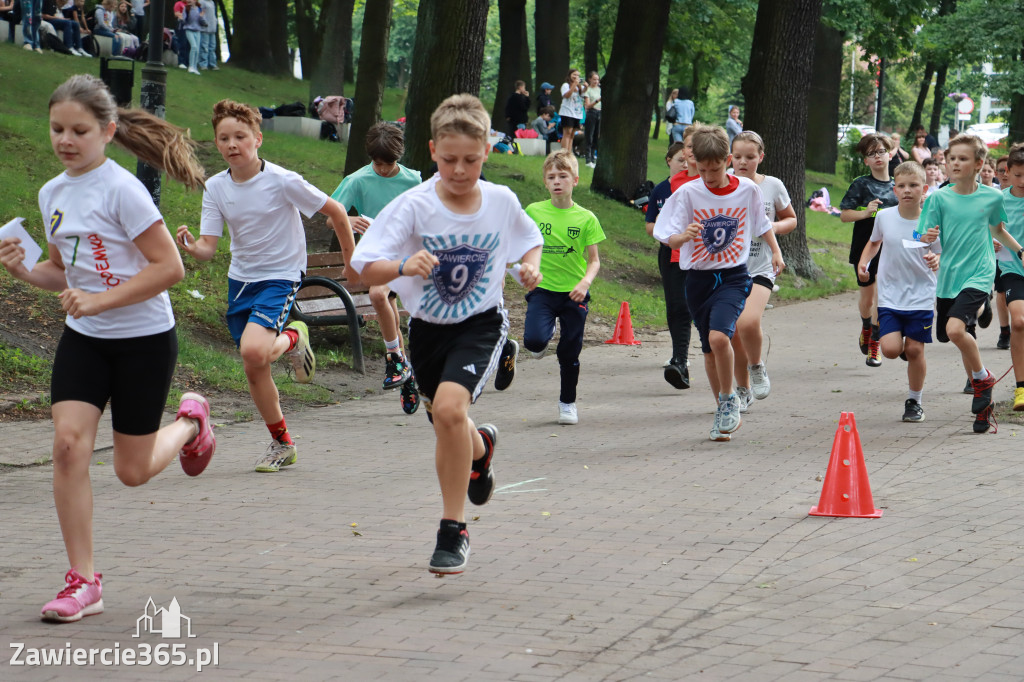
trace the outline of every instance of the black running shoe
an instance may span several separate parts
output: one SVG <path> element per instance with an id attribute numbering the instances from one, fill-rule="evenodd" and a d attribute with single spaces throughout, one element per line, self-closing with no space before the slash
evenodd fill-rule
<path id="1" fill-rule="evenodd" d="M 674 359 L 669 364 L 664 367 L 664 377 L 667 382 L 677 389 L 683 390 L 690 388 L 690 384 L 688 372 L 685 361 L 681 362 Z"/>
<path id="2" fill-rule="evenodd" d="M 457 574 L 463 572 L 467 564 L 470 553 L 469 536 L 464 523 L 443 519 L 437 534 L 437 541 L 435 549 L 429 564 L 429 572 L 437 574 Z"/>
<path id="3" fill-rule="evenodd" d="M 988 432 L 990 428 L 994 426 L 993 407 L 991 403 L 984 409 L 977 413 L 973 426 L 974 433 L 982 434 Z"/>
<path id="4" fill-rule="evenodd" d="M 412 375 L 411 368 L 402 355 L 390 351 L 387 356 L 385 375 L 381 388 L 385 390 L 392 389 L 409 381 Z"/>
<path id="5" fill-rule="evenodd" d="M 984 308 L 978 318 L 978 325 L 982 328 L 988 328 L 993 318 L 993 313 L 991 303 L 991 294 L 985 299 Z"/>
<path id="6" fill-rule="evenodd" d="M 519 344 L 513 339 L 507 338 L 500 355 L 499 364 L 495 377 L 494 386 L 496 390 L 506 390 L 515 378 L 516 362 L 519 350 Z"/>
<path id="7" fill-rule="evenodd" d="M 996 346 L 997 349 L 1008 350 L 1010 347 L 1010 336 L 1009 332 L 1000 331 L 1000 334 Z"/>
<path id="8" fill-rule="evenodd" d="M 400 393 L 400 399 L 402 408 L 405 413 L 409 415 L 413 414 L 418 410 L 420 403 L 420 399 L 416 382 L 413 376 L 408 381 L 401 386 Z"/>
<path id="9" fill-rule="evenodd" d="M 972 380 L 973 394 L 972 409 L 972 413 L 977 414 L 992 406 L 992 390 L 996 381 L 994 375 L 989 371 L 987 376 L 980 380 Z"/>
<path id="10" fill-rule="evenodd" d="M 468 496 L 471 502 L 476 505 L 486 504 L 492 496 L 494 488 L 494 479 L 492 461 L 498 434 L 498 428 L 491 424 L 483 424 L 477 429 L 484 442 L 485 452 L 483 457 L 473 461 L 468 490 Z"/>
<path id="11" fill-rule="evenodd" d="M 869 355 L 869 343 L 871 339 L 871 328 L 862 328 L 858 341 L 860 349 L 863 355 Z"/>
<path id="12" fill-rule="evenodd" d="M 968 377 L 964 388 L 962 392 L 965 394 L 973 394 L 974 391 L 971 377 Z"/>
<path id="13" fill-rule="evenodd" d="M 902 421 L 907 422 L 923 422 L 925 418 L 924 412 L 922 406 L 915 400 L 909 397 L 905 402 L 905 411 L 902 418 Z"/>

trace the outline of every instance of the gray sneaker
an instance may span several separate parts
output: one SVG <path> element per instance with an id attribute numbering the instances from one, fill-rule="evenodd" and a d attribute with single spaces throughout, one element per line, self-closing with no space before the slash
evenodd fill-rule
<path id="1" fill-rule="evenodd" d="M 740 408 L 740 398 L 734 393 L 732 396 L 724 400 L 720 401 L 718 426 L 721 433 L 726 434 L 730 434 L 738 429 L 741 423 Z"/>
<path id="2" fill-rule="evenodd" d="M 261 458 L 256 463 L 254 471 L 264 473 L 275 473 L 279 471 L 281 467 L 292 465 L 297 461 L 297 450 L 294 444 L 284 444 L 276 440 L 272 440 L 267 450 Z"/>
<path id="3" fill-rule="evenodd" d="M 723 403 L 720 402 L 715 412 L 714 422 L 709 435 L 710 440 L 718 442 L 727 442 L 731 440 L 731 436 L 726 433 L 722 433 L 720 429 L 720 423 Z"/>
<path id="4" fill-rule="evenodd" d="M 754 400 L 751 390 L 743 386 L 736 386 L 736 394 L 739 399 L 740 406 L 739 411 L 742 413 L 747 413 L 749 406 Z"/>
<path id="5" fill-rule="evenodd" d="M 748 370 L 750 377 L 753 397 L 759 400 L 767 398 L 770 392 L 770 383 L 765 366 L 762 362 L 761 364 L 748 366 Z"/>

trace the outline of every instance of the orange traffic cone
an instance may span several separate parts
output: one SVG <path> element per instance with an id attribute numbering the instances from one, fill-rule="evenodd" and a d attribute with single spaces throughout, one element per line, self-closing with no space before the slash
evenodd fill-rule
<path id="1" fill-rule="evenodd" d="M 620 308 L 620 311 L 612 339 L 604 342 L 607 344 L 630 345 L 641 345 L 641 342 L 635 339 L 633 331 L 629 306 L 628 302 L 623 301 Z"/>
<path id="2" fill-rule="evenodd" d="M 882 516 L 882 510 L 875 509 L 858 432 L 853 412 L 842 412 L 831 452 L 830 459 L 818 505 L 810 509 L 809 514 L 816 516 L 867 518 L 878 518 Z"/>

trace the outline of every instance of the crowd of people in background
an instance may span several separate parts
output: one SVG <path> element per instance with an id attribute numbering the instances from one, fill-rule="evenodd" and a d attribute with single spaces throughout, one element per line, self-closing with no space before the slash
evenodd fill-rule
<path id="1" fill-rule="evenodd" d="M 101 55 L 101 49 L 96 36 L 111 40 L 110 54 L 144 60 L 147 56 L 150 17 L 147 11 L 151 0 L 100 0 L 96 2 L 83 0 L 0 0 L 0 18 L 8 22 L 8 42 L 15 43 L 16 27 L 20 25 L 24 49 L 40 53 L 46 50 L 87 58 Z M 216 6 L 213 0 L 182 0 L 173 5 L 177 24 L 164 29 L 164 48 L 175 53 L 179 67 L 197 75 L 202 70 L 218 70 L 217 34 L 219 25 Z"/>

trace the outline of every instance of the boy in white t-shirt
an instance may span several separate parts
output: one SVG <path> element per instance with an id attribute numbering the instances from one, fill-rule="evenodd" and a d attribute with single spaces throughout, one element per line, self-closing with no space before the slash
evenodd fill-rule
<path id="1" fill-rule="evenodd" d="M 251 395 L 273 438 L 267 450 L 256 462 L 255 471 L 272 473 L 297 461 L 296 447 L 288 431 L 271 371 L 271 363 L 286 353 L 290 358 L 297 382 L 308 383 L 315 373 L 315 356 L 310 348 L 306 324 L 295 321 L 284 327 L 299 288 L 306 263 L 306 244 L 300 211 L 307 216 L 322 212 L 337 234 L 347 264 L 354 249 L 354 237 L 345 212 L 341 205 L 294 173 L 259 158 L 258 151 L 262 143 L 259 111 L 251 106 L 223 99 L 214 106 L 213 123 L 216 143 L 229 168 L 206 181 L 199 240 L 195 240 L 185 224 L 177 228 L 178 245 L 199 262 L 212 259 L 226 222 L 231 240 L 227 325 L 240 351 Z M 358 280 L 346 265 L 346 279 Z"/>
<path id="2" fill-rule="evenodd" d="M 666 201 L 655 224 L 654 237 L 679 251 L 679 267 L 688 270 L 686 290 L 687 304 L 699 332 L 709 381 L 717 400 L 715 419 L 709 438 L 726 442 L 741 423 L 739 398 L 733 389 L 734 356 L 731 343 L 737 320 L 744 307 L 751 285 L 747 262 L 752 238 L 760 236 L 772 251 L 772 271 L 777 275 L 784 266 L 782 254 L 764 210 L 762 193 L 753 181 L 727 173 L 731 158 L 727 133 L 718 126 L 706 126 L 692 135 L 692 150 L 701 179 L 682 186 Z"/>
<path id="3" fill-rule="evenodd" d="M 520 277 L 525 287 L 532 290 L 541 280 L 539 268 L 543 238 L 510 189 L 478 179 L 488 152 L 489 115 L 477 98 L 464 93 L 445 99 L 431 117 L 431 156 L 438 166 L 438 174 L 392 201 L 367 230 L 350 262 L 369 286 L 388 284 L 401 298 L 412 317 L 409 329 L 410 360 L 436 436 L 435 464 L 442 494 L 443 513 L 429 570 L 440 575 L 464 572 L 470 551 L 465 519 L 465 495 L 476 505 L 486 504 L 494 489 L 492 460 L 498 429 L 487 423 L 477 428 L 467 413 L 496 367 L 509 329 L 502 288 L 506 264 L 522 259 Z"/>
<path id="4" fill-rule="evenodd" d="M 932 342 L 932 329 L 934 317 L 934 303 L 940 247 L 938 242 L 922 248 L 914 248 L 904 243 L 922 244 L 917 238 L 917 227 L 927 180 L 924 169 L 916 161 L 906 161 L 894 170 L 894 193 L 898 202 L 897 206 L 878 210 L 868 244 L 863 249 L 858 265 L 858 277 L 863 283 L 870 279 L 869 265 L 881 249 L 877 266 L 879 338 L 882 355 L 889 359 L 900 357 L 906 360 L 909 388 L 902 420 L 906 422 L 922 422 L 925 418 L 922 403 L 922 392 L 926 373 L 925 344 Z"/>

